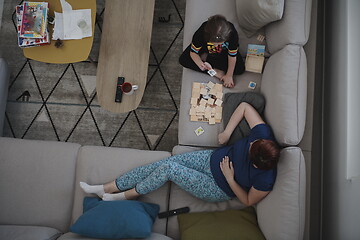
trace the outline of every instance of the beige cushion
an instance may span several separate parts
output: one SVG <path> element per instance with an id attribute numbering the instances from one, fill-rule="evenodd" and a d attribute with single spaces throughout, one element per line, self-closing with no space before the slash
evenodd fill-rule
<path id="1" fill-rule="evenodd" d="M 82 181 L 92 184 L 102 184 L 112 181 L 120 175 L 136 167 L 154 162 L 170 156 L 172 155 L 168 152 L 139 150 L 133 149 L 92 146 L 82 146 L 79 152 L 76 172 L 75 191 L 75 198 L 72 218 L 72 222 L 75 222 L 82 213 L 82 209 L 83 198 L 86 196 L 95 196 L 93 195 L 86 195 L 79 186 L 79 182 Z M 168 183 L 156 191 L 140 197 L 139 200 L 160 205 L 160 212 L 167 210 L 168 198 Z M 157 218 L 153 226 L 153 231 L 158 233 L 165 234 L 166 230 L 166 219 L 159 219 Z"/>
<path id="2" fill-rule="evenodd" d="M 305 217 L 305 202 L 306 180 L 306 171 L 304 157 L 300 148 L 296 147 L 289 147 L 282 150 L 278 166 L 278 171 L 276 181 L 272 192 L 263 200 L 257 205 L 257 212 L 258 222 L 261 229 L 267 240 L 286 240 L 290 239 L 295 240 L 303 240 Z"/>
<path id="3" fill-rule="evenodd" d="M 293 45 L 287 45 L 286 47 L 272 55 L 265 66 L 262 80 L 261 91 L 265 98 L 266 104 L 264 114 L 265 120 L 272 128 L 276 139 L 280 145 L 285 146 L 297 145 L 301 140 L 303 136 L 305 127 L 306 113 L 307 87 L 307 65 L 305 52 L 301 46 Z"/>
<path id="4" fill-rule="evenodd" d="M 0 138 L 0 210 L 0 224 L 17 225 L 30 225 L 45 226 L 57 229 L 63 232 L 66 232 L 70 224 L 73 201 L 76 159 L 80 145 L 76 144 L 60 142 L 27 140 L 8 138 Z"/>
<path id="5" fill-rule="evenodd" d="M 5 240 L 54 240 L 58 238 L 62 233 L 55 229 L 47 227 L 35 226 L 28 226 L 8 225 L 0 225 L 0 239 Z"/>
<path id="6" fill-rule="evenodd" d="M 236 8 L 239 25 L 246 35 L 249 37 L 253 36 L 256 32 L 264 26 L 271 22 L 276 21 L 282 18 L 284 7 L 284 0 L 236 0 Z"/>
<path id="7" fill-rule="evenodd" d="M 268 24 L 265 28 L 267 42 L 268 48 L 271 54 L 275 53 L 289 44 L 296 44 L 302 46 L 304 46 L 308 40 L 309 36 L 310 27 L 311 13 L 312 0 L 285 0 L 284 13 L 282 19 L 278 21 Z"/>

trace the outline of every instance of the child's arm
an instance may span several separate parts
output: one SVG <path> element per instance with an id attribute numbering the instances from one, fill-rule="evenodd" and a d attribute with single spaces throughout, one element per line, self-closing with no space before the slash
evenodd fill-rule
<path id="1" fill-rule="evenodd" d="M 207 70 L 207 67 L 204 62 L 203 62 L 198 54 L 194 52 L 190 52 L 190 56 L 197 66 L 203 71 Z"/>
<path id="2" fill-rule="evenodd" d="M 234 71 L 236 63 L 237 57 L 235 56 L 228 56 L 228 68 L 226 74 L 220 80 L 224 82 L 224 86 L 227 87 L 231 88 L 234 87 L 233 76 Z"/>

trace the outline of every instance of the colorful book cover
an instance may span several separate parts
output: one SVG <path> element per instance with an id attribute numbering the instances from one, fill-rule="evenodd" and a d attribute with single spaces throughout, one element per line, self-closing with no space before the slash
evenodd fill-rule
<path id="1" fill-rule="evenodd" d="M 26 47 L 30 47 L 48 44 L 50 43 L 49 34 L 46 28 L 45 32 L 45 36 L 42 38 L 26 38 L 20 37 L 20 33 L 21 25 L 23 17 L 23 5 L 19 5 L 17 6 L 16 7 L 16 19 L 18 34 L 18 43 L 19 47 L 25 48 Z"/>
<path id="2" fill-rule="evenodd" d="M 248 44 L 248 46 L 247 55 L 264 56 L 265 54 L 265 45 Z"/>
<path id="3" fill-rule="evenodd" d="M 24 2 L 23 5 L 23 11 L 21 24 L 20 31 L 20 37 L 29 38 L 44 38 L 47 26 L 48 4 L 49 3 L 43 2 Z"/>

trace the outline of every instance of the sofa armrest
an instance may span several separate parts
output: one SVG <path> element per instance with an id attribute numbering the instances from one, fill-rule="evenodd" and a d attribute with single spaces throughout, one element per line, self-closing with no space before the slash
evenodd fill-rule
<path id="1" fill-rule="evenodd" d="M 295 45 L 287 45 L 286 47 L 272 55 L 269 59 L 265 67 L 262 80 L 261 91 L 266 100 L 266 105 L 264 114 L 266 122 L 270 124 L 274 132 L 275 137 L 279 144 L 283 146 L 293 146 L 299 144 L 303 136 L 305 127 L 306 117 L 307 85 L 307 65 L 305 52 L 301 46 Z"/>
<path id="2" fill-rule="evenodd" d="M 3 129 L 5 117 L 5 113 L 7 100 L 8 93 L 9 77 L 10 75 L 8 65 L 4 58 L 0 58 L 0 136 L 4 135 L 3 134 Z"/>
<path id="3" fill-rule="evenodd" d="M 267 197 L 257 204 L 257 211 L 258 223 L 264 235 L 267 240 L 284 240 L 288 239 L 299 240 L 303 239 L 305 219 L 305 202 L 306 180 L 306 170 L 304 157 L 300 148 L 296 147 L 288 147 L 281 151 L 280 159 L 277 170 L 277 178 L 272 192 Z"/>
<path id="4" fill-rule="evenodd" d="M 311 15 L 311 10 L 312 0 L 285 0 L 284 12 L 283 17 L 281 20 L 273 22 L 266 26 L 266 36 L 268 48 L 271 54 L 275 53 L 289 44 L 296 44 L 302 46 L 304 46 L 308 40 L 309 36 L 310 25 Z"/>

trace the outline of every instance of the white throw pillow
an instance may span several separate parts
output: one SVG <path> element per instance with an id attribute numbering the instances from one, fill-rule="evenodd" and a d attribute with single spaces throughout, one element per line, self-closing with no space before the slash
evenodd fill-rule
<path id="1" fill-rule="evenodd" d="M 271 22 L 276 21 L 281 19 L 283 15 L 284 5 L 284 0 L 236 0 L 237 15 L 239 24 L 244 33 L 249 37 L 251 37 L 261 28 Z"/>

